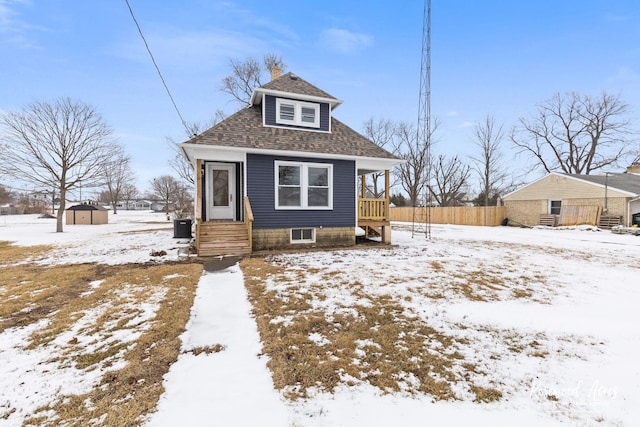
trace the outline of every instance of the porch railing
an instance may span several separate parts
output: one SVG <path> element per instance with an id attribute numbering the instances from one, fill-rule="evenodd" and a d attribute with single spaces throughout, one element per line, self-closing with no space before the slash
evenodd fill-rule
<path id="1" fill-rule="evenodd" d="M 244 200 L 244 215 L 245 223 L 247 227 L 249 242 L 249 250 L 252 251 L 252 224 L 254 220 L 254 216 L 253 215 L 251 205 L 248 196 L 245 196 L 243 202 Z"/>
<path id="2" fill-rule="evenodd" d="M 358 198 L 358 220 L 366 220 L 387 221 L 389 218 L 389 212 L 386 199 L 362 198 Z"/>

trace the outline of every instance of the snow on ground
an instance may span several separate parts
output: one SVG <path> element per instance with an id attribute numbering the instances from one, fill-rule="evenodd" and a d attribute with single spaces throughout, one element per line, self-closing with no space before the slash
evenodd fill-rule
<path id="1" fill-rule="evenodd" d="M 636 361 L 640 343 L 638 304 L 640 295 L 640 238 L 586 228 L 570 229 L 535 229 L 432 226 L 432 238 L 428 241 L 418 232 L 412 238 L 409 226 L 398 225 L 392 237 L 397 248 L 389 250 L 323 252 L 275 256 L 277 264 L 312 271 L 319 268 L 346 283 L 362 282 L 370 294 L 394 296 L 410 312 L 444 333 L 468 339 L 465 356 L 472 360 L 505 395 L 499 403 L 479 404 L 469 401 L 431 403 L 430 398 L 410 398 L 380 394 L 366 385 L 356 388 L 343 387 L 333 394 L 322 392 L 308 400 L 291 404 L 295 425 L 322 426 L 363 424 L 373 426 L 397 423 L 414 426 L 423 425 L 428 420 L 435 425 L 581 425 L 633 426 L 640 418 L 640 369 Z M 470 277 L 479 269 L 505 279 L 511 287 L 486 293 L 482 301 L 471 300 L 454 291 L 455 276 Z M 349 287 L 327 286 L 311 303 L 328 311 L 347 310 L 356 303 Z M 300 293 L 317 293 L 317 282 L 308 278 L 298 284 Z M 433 288 L 446 297 L 424 298 L 416 289 Z M 285 287 L 273 282 L 267 289 L 286 293 Z M 435 262 L 447 272 L 438 275 L 429 265 Z M 517 298 L 512 295 L 514 288 L 526 294 Z M 505 342 L 517 349 L 510 351 Z"/>
<path id="2" fill-rule="evenodd" d="M 272 389 L 255 326 L 237 267 L 204 275 L 201 279 L 188 328 L 182 338 L 185 352 L 196 346 L 222 344 L 228 347 L 217 354 L 182 354 L 165 378 L 166 393 L 160 398 L 159 411 L 150 417 L 150 425 L 173 425 L 177 415 L 182 425 L 368 426 L 477 425 L 505 426 L 520 425 L 635 426 L 640 418 L 640 366 L 636 361 L 640 348 L 639 313 L 640 237 L 581 228 L 567 229 L 529 229 L 433 225 L 431 240 L 399 223 L 393 232 L 394 248 L 317 252 L 277 256 L 298 265 L 315 266 L 357 276 L 373 293 L 410 294 L 426 283 L 440 286 L 444 298 L 415 298 L 406 301 L 405 308 L 446 333 L 465 334 L 471 344 L 466 355 L 486 369 L 504 392 L 503 400 L 485 405 L 467 400 L 435 403 L 427 396 L 384 395 L 369 385 L 341 386 L 332 393 L 319 392 L 310 398 L 291 402 Z M 122 211 L 109 217 L 109 225 L 68 225 L 63 233 L 55 233 L 55 222 L 31 216 L 0 216 L 0 241 L 13 241 L 20 245 L 51 244 L 57 246 L 50 257 L 36 261 L 42 263 L 118 263 L 175 260 L 186 242 L 172 238 L 171 223 L 161 214 Z M 480 302 L 456 294 L 448 267 L 463 275 L 482 269 L 506 279 L 526 296 L 515 298 L 509 289 L 497 290 Z M 33 369 L 37 361 L 23 361 L 14 349 L 29 330 L 13 328 L 0 335 L 1 375 Z M 509 353 L 502 342 L 510 335 L 537 338 L 545 357 L 535 357 L 529 352 Z M 348 303 L 347 295 L 325 283 L 330 300 L 321 302 L 329 309 Z M 29 389 L 45 390 L 55 384 L 51 376 L 31 375 Z M 17 391 L 0 385 L 0 408 Z M 435 261 L 442 263 L 446 271 L 429 279 L 424 271 L 433 271 Z M 403 279 L 393 286 L 379 285 L 386 276 Z M 167 250 L 165 257 L 151 257 L 154 250 Z"/>
<path id="3" fill-rule="evenodd" d="M 94 225 L 64 225 L 64 233 L 56 233 L 56 219 L 41 218 L 37 215 L 16 215 L 0 216 L 0 241 L 10 241 L 22 246 L 43 245 L 54 245 L 57 249 L 48 254 L 46 259 L 33 260 L 38 263 L 49 264 L 94 262 L 107 264 L 140 263 L 155 261 L 173 261 L 179 258 L 180 249 L 187 246 L 188 239 L 173 239 L 173 222 L 167 219 L 166 214 L 147 211 L 118 211 L 117 215 L 109 211 L 108 224 Z M 151 252 L 162 250 L 168 253 L 163 256 L 151 256 Z"/>

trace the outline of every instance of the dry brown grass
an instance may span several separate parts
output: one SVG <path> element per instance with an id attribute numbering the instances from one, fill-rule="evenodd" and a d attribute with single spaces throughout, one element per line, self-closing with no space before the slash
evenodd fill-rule
<path id="1" fill-rule="evenodd" d="M 185 264 L 183 265 L 164 265 L 146 268 L 144 272 L 132 271 L 137 283 L 145 285 L 172 274 L 182 275 L 163 281 L 168 291 L 148 329 L 129 347 L 124 355 L 124 359 L 127 363 L 124 368 L 106 373 L 98 386 L 88 393 L 75 396 L 66 396 L 44 410 L 51 408 L 70 425 L 87 425 L 100 419 L 100 425 L 111 426 L 138 425 L 142 417 L 154 409 L 158 399 L 163 391 L 162 378 L 169 368 L 177 359 L 181 344 L 178 336 L 183 332 L 189 317 L 196 286 L 203 268 L 197 264 Z M 126 283 L 130 284 L 134 281 L 128 273 Z M 43 424 L 41 425 L 54 425 L 58 423 Z"/>
<path id="2" fill-rule="evenodd" d="M 56 400 L 37 410 L 24 424 L 43 426 L 59 425 L 82 426 L 97 424 L 108 426 L 128 426 L 139 425 L 143 417 L 154 409 L 163 390 L 162 379 L 171 364 L 177 360 L 181 343 L 179 338 L 189 318 L 196 287 L 202 272 L 201 264 L 164 264 L 111 266 L 88 264 L 59 266 L 9 265 L 0 269 L 0 332 L 11 327 L 26 326 L 43 319 L 47 320 L 46 325 L 31 335 L 25 350 L 51 347 L 53 357 L 48 362 L 87 371 L 101 369 L 104 373 L 101 381 L 90 391 L 80 395 L 59 396 Z M 0 245 L 0 254 L 11 253 L 12 262 L 18 262 L 25 257 L 33 255 L 33 246 L 26 251 L 18 251 L 8 245 Z M 114 339 L 116 330 L 120 333 L 128 331 L 133 334 L 130 341 Z M 141 303 L 154 302 L 158 305 L 155 313 L 146 311 Z M 70 336 L 64 345 L 54 343 L 57 337 Z M 111 369 L 115 362 L 126 362 L 121 369 Z M 85 322 L 86 313 L 94 313 L 94 317 Z"/>
<path id="3" fill-rule="evenodd" d="M 220 352 L 225 350 L 226 346 L 218 343 L 211 346 L 198 346 L 191 349 L 187 351 L 183 351 L 183 353 L 190 353 L 196 356 L 200 354 L 211 354 Z"/>
<path id="4" fill-rule="evenodd" d="M 474 393 L 476 397 L 474 400 L 476 402 L 480 402 L 487 403 L 499 400 L 502 398 L 502 392 L 497 389 L 493 388 L 487 388 L 479 386 L 473 385 L 470 388 L 473 393 Z"/>
<path id="5" fill-rule="evenodd" d="M 458 382 L 468 382 L 464 375 L 459 373 L 463 364 L 475 375 L 481 375 L 472 362 L 466 361 L 457 349 L 465 344 L 465 340 L 446 335 L 406 312 L 402 305 L 390 295 L 370 295 L 363 284 L 357 281 L 342 283 L 339 274 L 327 272 L 322 275 L 323 286 L 345 286 L 357 297 L 369 303 L 351 306 L 351 312 L 329 314 L 312 306 L 313 300 L 323 300 L 308 293 L 322 290 L 322 286 L 301 287 L 298 282 L 304 279 L 299 272 L 289 270 L 284 266 L 258 258 L 243 260 L 241 266 L 263 344 L 263 350 L 269 357 L 268 363 L 276 388 L 285 390 L 286 395 L 292 398 L 305 397 L 310 387 L 331 391 L 339 384 L 353 385 L 364 381 L 387 393 L 427 393 L 437 400 L 448 400 L 457 398 L 451 386 Z M 498 398 L 498 393 L 477 387 L 476 396 L 483 401 Z M 285 287 L 286 291 L 270 290 L 266 284 L 270 281 L 277 283 L 279 288 Z"/>
<path id="6" fill-rule="evenodd" d="M 0 241 L 0 265 L 9 265 L 14 263 L 31 259 L 36 259 L 53 248 L 53 246 L 49 245 L 27 246 L 14 246 L 12 242 Z"/>
<path id="7" fill-rule="evenodd" d="M 44 267 L 30 265 L 6 266 L 0 270 L 0 287 L 3 291 L 0 306 L 0 333 L 9 327 L 20 326 L 26 326 L 46 317 L 65 306 L 68 301 L 78 299 L 81 294 L 89 289 L 89 283 L 100 276 L 97 266 L 88 264 Z"/>

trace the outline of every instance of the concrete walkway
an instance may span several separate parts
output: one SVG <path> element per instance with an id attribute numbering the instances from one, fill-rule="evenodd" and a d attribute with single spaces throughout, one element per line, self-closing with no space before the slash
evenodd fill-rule
<path id="1" fill-rule="evenodd" d="M 266 359 L 258 357 L 261 352 L 261 344 L 244 285 L 242 273 L 237 264 L 228 267 L 221 263 L 219 271 L 205 271 L 199 282 L 187 329 L 182 336 L 182 352 L 187 352 L 195 347 L 221 345 L 226 346 L 222 352 L 208 354 L 202 353 L 196 356 L 191 353 L 183 353 L 171 367 L 164 380 L 165 392 L 159 400 L 158 412 L 152 415 L 147 425 L 155 427 L 166 426 L 288 426 L 287 410 L 283 400 L 273 387 L 270 373 L 266 366 Z M 216 270 L 215 266 L 208 266 L 207 270 Z"/>

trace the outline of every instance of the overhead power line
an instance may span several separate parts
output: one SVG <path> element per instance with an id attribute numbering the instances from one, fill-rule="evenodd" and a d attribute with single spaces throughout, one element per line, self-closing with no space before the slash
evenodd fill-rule
<path id="1" fill-rule="evenodd" d="M 184 119 L 175 101 L 163 76 L 151 51 L 148 44 L 146 39 L 136 18 L 128 0 L 125 0 L 126 3 L 132 18 L 143 41 L 147 51 L 159 76 L 170 99 L 180 119 L 182 124 L 186 131 L 187 135 L 191 135 L 191 132 Z"/>

